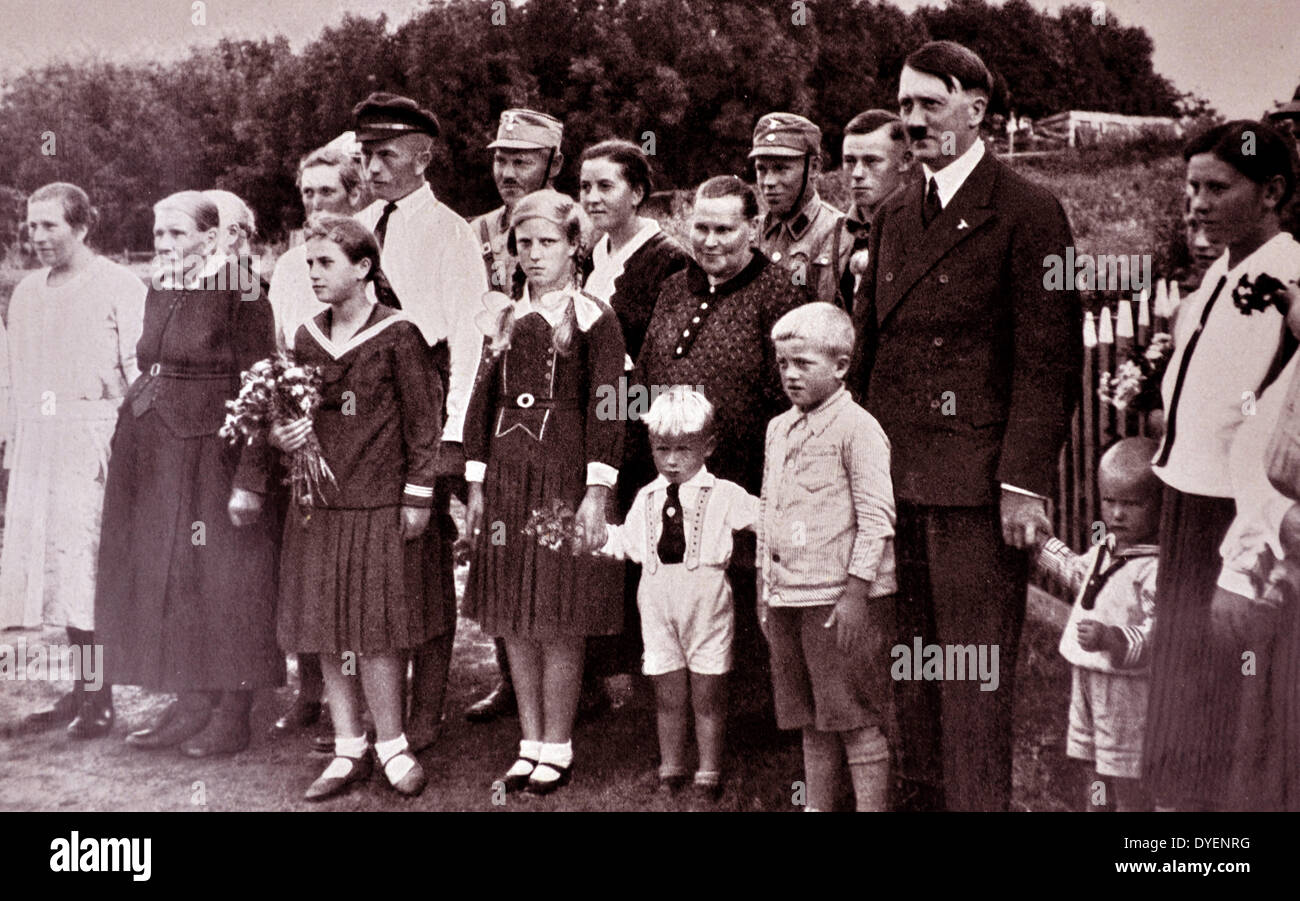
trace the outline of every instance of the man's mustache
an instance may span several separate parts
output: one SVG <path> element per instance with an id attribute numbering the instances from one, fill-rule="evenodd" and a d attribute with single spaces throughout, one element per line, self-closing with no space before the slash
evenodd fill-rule
<path id="1" fill-rule="evenodd" d="M 923 126 L 909 126 L 906 130 L 907 135 L 912 142 L 919 142 L 927 137 L 927 129 Z"/>

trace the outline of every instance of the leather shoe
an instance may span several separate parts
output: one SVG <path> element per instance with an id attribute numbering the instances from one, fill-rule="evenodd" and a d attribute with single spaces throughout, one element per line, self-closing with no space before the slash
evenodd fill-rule
<path id="1" fill-rule="evenodd" d="M 111 688 L 93 692 L 83 692 L 83 699 L 79 710 L 67 729 L 68 737 L 76 739 L 92 739 L 108 735 L 112 728 L 115 718 L 114 708 L 112 703 Z"/>
<path id="2" fill-rule="evenodd" d="M 172 747 L 201 732 L 207 725 L 212 715 L 211 707 L 182 708 L 178 702 L 174 702 L 153 726 L 131 733 L 127 736 L 126 743 L 135 748 L 143 750 L 153 750 Z"/>
<path id="3" fill-rule="evenodd" d="M 289 707 L 274 723 L 271 731 L 275 736 L 294 734 L 317 723 L 321 717 L 323 704 L 319 701 L 307 701 L 303 699 L 300 693 L 295 692 L 293 700 Z"/>
<path id="4" fill-rule="evenodd" d="M 537 768 L 538 760 L 531 758 L 519 757 L 516 763 L 521 761 L 530 765 L 531 769 L 528 773 L 520 775 L 510 775 L 509 773 L 501 778 L 506 792 L 510 793 L 522 791 L 527 787 L 533 769 Z"/>
<path id="5" fill-rule="evenodd" d="M 336 757 L 330 766 L 333 767 L 335 762 L 342 761 L 349 765 L 349 769 L 342 775 L 328 776 L 324 773 L 311 784 L 304 795 L 305 800 L 315 802 L 324 800 L 340 794 L 351 785 L 368 779 L 372 771 L 371 754 L 368 750 L 362 758 Z"/>
<path id="6" fill-rule="evenodd" d="M 568 766 L 561 768 L 549 763 L 540 762 L 526 784 L 525 790 L 530 794 L 542 796 L 551 794 L 571 781 L 573 767 L 572 763 Z M 545 767 L 559 773 L 559 777 L 553 780 L 537 780 L 535 776 L 538 769 Z"/>
<path id="7" fill-rule="evenodd" d="M 79 688 L 60 697 L 52 707 L 27 715 L 23 721 L 24 727 L 33 731 L 40 730 L 67 723 L 75 718 L 81 708 L 81 693 Z"/>
<path id="8" fill-rule="evenodd" d="M 185 756 L 196 759 L 234 754 L 247 748 L 250 740 L 248 718 L 246 713 L 235 713 L 218 708 L 213 713 L 204 729 L 180 745 L 180 750 Z"/>
<path id="9" fill-rule="evenodd" d="M 466 709 L 465 718 L 472 723 L 487 723 L 503 717 L 514 716 L 517 712 L 517 703 L 512 685 L 501 679 L 487 695 Z"/>
<path id="10" fill-rule="evenodd" d="M 384 765 L 384 774 L 391 787 L 400 794 L 409 797 L 419 796 L 427 785 L 427 778 L 422 768 L 409 749 L 396 754 Z M 387 768 L 399 759 L 409 760 L 411 767 L 402 778 L 393 783 Z"/>

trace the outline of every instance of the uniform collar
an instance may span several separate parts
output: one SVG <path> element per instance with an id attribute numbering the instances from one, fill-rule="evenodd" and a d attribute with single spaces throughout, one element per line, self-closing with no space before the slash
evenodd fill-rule
<path id="1" fill-rule="evenodd" d="M 753 256 L 747 265 L 738 273 L 726 281 L 715 286 L 710 284 L 706 272 L 692 260 L 687 268 L 687 284 L 690 291 L 697 296 L 708 295 L 723 296 L 742 289 L 757 279 L 769 261 L 757 248 L 753 248 Z"/>
<path id="2" fill-rule="evenodd" d="M 783 218 L 773 217 L 770 213 L 766 215 L 763 233 L 765 239 L 770 239 L 784 230 L 788 231 L 792 240 L 797 241 L 804 237 L 820 215 L 824 214 L 823 205 L 815 189 L 810 191 L 804 203 L 797 214 Z"/>
<path id="3" fill-rule="evenodd" d="M 924 190 L 928 191 L 928 182 L 931 177 L 936 181 L 941 204 L 945 209 L 986 153 L 983 140 L 977 137 L 970 147 L 946 167 L 935 171 L 923 163 L 922 167 L 927 183 Z"/>

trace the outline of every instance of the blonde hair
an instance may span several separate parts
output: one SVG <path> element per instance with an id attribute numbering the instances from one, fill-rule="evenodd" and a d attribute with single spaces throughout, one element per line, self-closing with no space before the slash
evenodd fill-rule
<path id="1" fill-rule="evenodd" d="M 641 417 L 651 435 L 658 436 L 700 434 L 706 437 L 712 436 L 714 431 L 714 407 L 700 391 L 688 385 L 674 385 L 665 392 L 655 397 L 648 412 Z"/>
<path id="2" fill-rule="evenodd" d="M 812 344 L 833 357 L 848 356 L 852 354 L 855 342 L 855 332 L 851 318 L 845 311 L 828 302 L 813 302 L 794 308 L 781 317 L 774 325 L 771 334 L 774 343 L 790 340 L 803 340 Z"/>
<path id="3" fill-rule="evenodd" d="M 592 231 L 591 222 L 576 200 L 560 192 L 549 188 L 530 193 L 520 200 L 512 211 L 506 247 L 513 256 L 516 252 L 515 228 L 527 219 L 540 218 L 556 226 L 564 240 L 573 248 L 571 278 L 573 283 L 566 290 L 565 308 L 561 323 L 553 331 L 553 345 L 558 354 L 568 355 L 577 329 L 575 298 L 577 290 L 577 273 L 587 252 Z M 515 320 L 515 308 L 513 303 L 505 307 L 498 317 L 495 334 L 488 347 L 494 358 L 509 348 Z"/>

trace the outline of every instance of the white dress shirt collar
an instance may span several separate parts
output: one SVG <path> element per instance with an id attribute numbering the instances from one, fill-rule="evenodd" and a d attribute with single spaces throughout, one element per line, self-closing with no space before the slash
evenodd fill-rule
<path id="1" fill-rule="evenodd" d="M 615 282 L 623 273 L 627 262 L 647 241 L 661 230 L 657 220 L 647 218 L 630 240 L 617 251 L 612 251 L 609 234 L 602 235 L 594 247 L 592 256 L 593 270 L 586 282 L 585 290 L 607 303 L 613 295 Z"/>
<path id="2" fill-rule="evenodd" d="M 681 484 L 681 488 L 687 488 L 696 489 L 713 487 L 717 478 L 707 470 L 707 465 L 703 465 L 694 475 Z M 658 475 L 650 486 L 651 492 L 665 491 L 669 483 L 663 475 Z"/>
<path id="3" fill-rule="evenodd" d="M 928 182 L 932 177 L 936 182 L 941 204 L 945 209 L 985 154 L 984 140 L 977 138 L 967 150 L 942 169 L 935 171 L 923 163 L 922 167 L 927 181 L 926 192 L 929 188 Z"/>

